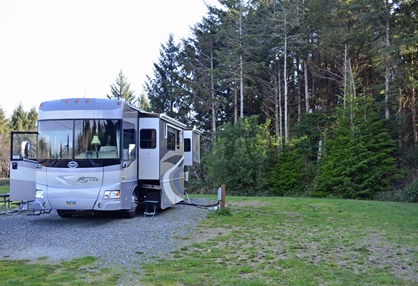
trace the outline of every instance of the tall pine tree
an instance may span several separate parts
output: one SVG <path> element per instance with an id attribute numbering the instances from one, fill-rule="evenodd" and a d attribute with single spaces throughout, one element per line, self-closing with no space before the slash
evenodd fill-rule
<path id="1" fill-rule="evenodd" d="M 167 43 L 160 48 L 160 56 L 158 62 L 154 64 L 154 77 L 147 76 L 147 81 L 145 84 L 145 89 L 148 95 L 150 102 L 151 108 L 154 112 L 165 113 L 184 122 L 190 110 L 190 105 L 188 100 L 189 96 L 188 92 L 184 88 L 182 75 L 182 61 L 180 55 L 181 48 L 180 44 L 176 44 L 174 40 L 174 35 L 170 34 Z"/>
<path id="2" fill-rule="evenodd" d="M 373 102 L 368 98 L 355 98 L 353 103 L 354 109 L 354 117 L 350 117 L 348 109 L 339 108 L 339 114 L 335 124 L 330 131 L 329 138 L 326 142 L 326 147 L 325 154 L 322 156 L 316 188 L 313 194 L 321 196 L 331 196 L 354 199 L 371 199 L 377 192 L 386 191 L 392 188 L 392 184 L 398 175 L 395 158 L 393 157 L 394 147 L 394 143 L 389 134 L 386 128 L 384 119 L 380 119 L 373 107 Z"/>
<path id="3" fill-rule="evenodd" d="M 116 84 L 112 84 L 111 87 L 111 95 L 106 96 L 110 99 L 123 99 L 133 105 L 137 105 L 137 99 L 134 93 L 135 92 L 130 89 L 130 84 L 127 80 L 122 71 L 121 69 L 116 79 Z"/>

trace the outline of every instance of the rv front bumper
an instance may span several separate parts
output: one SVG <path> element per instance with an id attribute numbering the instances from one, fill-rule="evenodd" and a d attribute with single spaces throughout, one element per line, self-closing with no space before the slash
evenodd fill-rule
<path id="1" fill-rule="evenodd" d="M 30 208 L 35 211 L 37 212 L 40 211 L 47 211 L 51 210 L 51 206 L 50 205 L 47 201 L 43 200 L 40 200 L 36 199 L 36 200 L 30 203 Z"/>
<path id="2" fill-rule="evenodd" d="M 113 201 L 108 200 L 104 200 L 98 201 L 95 205 L 94 210 L 105 211 L 114 211 L 123 209 L 121 200 L 117 199 L 119 200 L 111 200 Z"/>

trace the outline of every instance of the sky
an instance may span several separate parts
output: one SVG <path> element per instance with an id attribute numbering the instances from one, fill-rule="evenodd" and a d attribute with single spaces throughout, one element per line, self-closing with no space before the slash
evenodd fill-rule
<path id="1" fill-rule="evenodd" d="M 158 62 L 161 44 L 166 44 L 170 33 L 174 34 L 177 43 L 182 39 L 190 36 L 190 28 L 200 21 L 207 13 L 206 3 L 216 6 L 217 0 L 52 0 L 0 0 L 0 106 L 8 119 L 20 103 L 27 112 L 33 107 L 38 108 L 42 101 L 65 98 L 85 97 L 104 98 L 110 93 L 110 86 L 116 83 L 116 79 L 121 69 L 131 86 L 137 96 L 142 92 L 147 75 L 153 77 L 153 63 Z"/>

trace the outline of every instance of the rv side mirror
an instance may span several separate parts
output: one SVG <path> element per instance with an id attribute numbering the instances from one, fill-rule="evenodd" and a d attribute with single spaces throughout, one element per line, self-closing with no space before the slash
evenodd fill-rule
<path id="1" fill-rule="evenodd" d="M 27 141 L 22 141 L 21 144 L 21 158 L 28 158 L 29 156 L 30 143 Z"/>
<path id="2" fill-rule="evenodd" d="M 123 149 L 123 162 L 122 167 L 125 168 L 130 166 L 131 162 L 135 160 L 136 158 L 136 145 L 134 144 L 129 144 L 129 149 Z"/>
<path id="3" fill-rule="evenodd" d="M 129 153 L 128 157 L 130 161 L 134 161 L 136 158 L 136 145 L 134 144 L 129 144 L 129 148 L 128 153 L 129 151 L 128 155 Z"/>

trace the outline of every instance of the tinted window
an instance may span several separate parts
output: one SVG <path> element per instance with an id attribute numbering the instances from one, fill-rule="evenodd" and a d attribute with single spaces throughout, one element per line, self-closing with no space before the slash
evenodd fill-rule
<path id="1" fill-rule="evenodd" d="M 152 149 L 156 148 L 156 130 L 154 129 L 141 129 L 140 132 L 140 148 L 143 149 Z"/>
<path id="2" fill-rule="evenodd" d="M 174 152 L 176 145 L 176 137 L 175 133 L 168 131 L 167 136 L 167 149 L 169 150 L 173 150 Z"/>
<path id="3" fill-rule="evenodd" d="M 189 138 L 185 138 L 184 141 L 184 151 L 186 152 L 190 152 L 191 150 L 191 139 Z"/>

